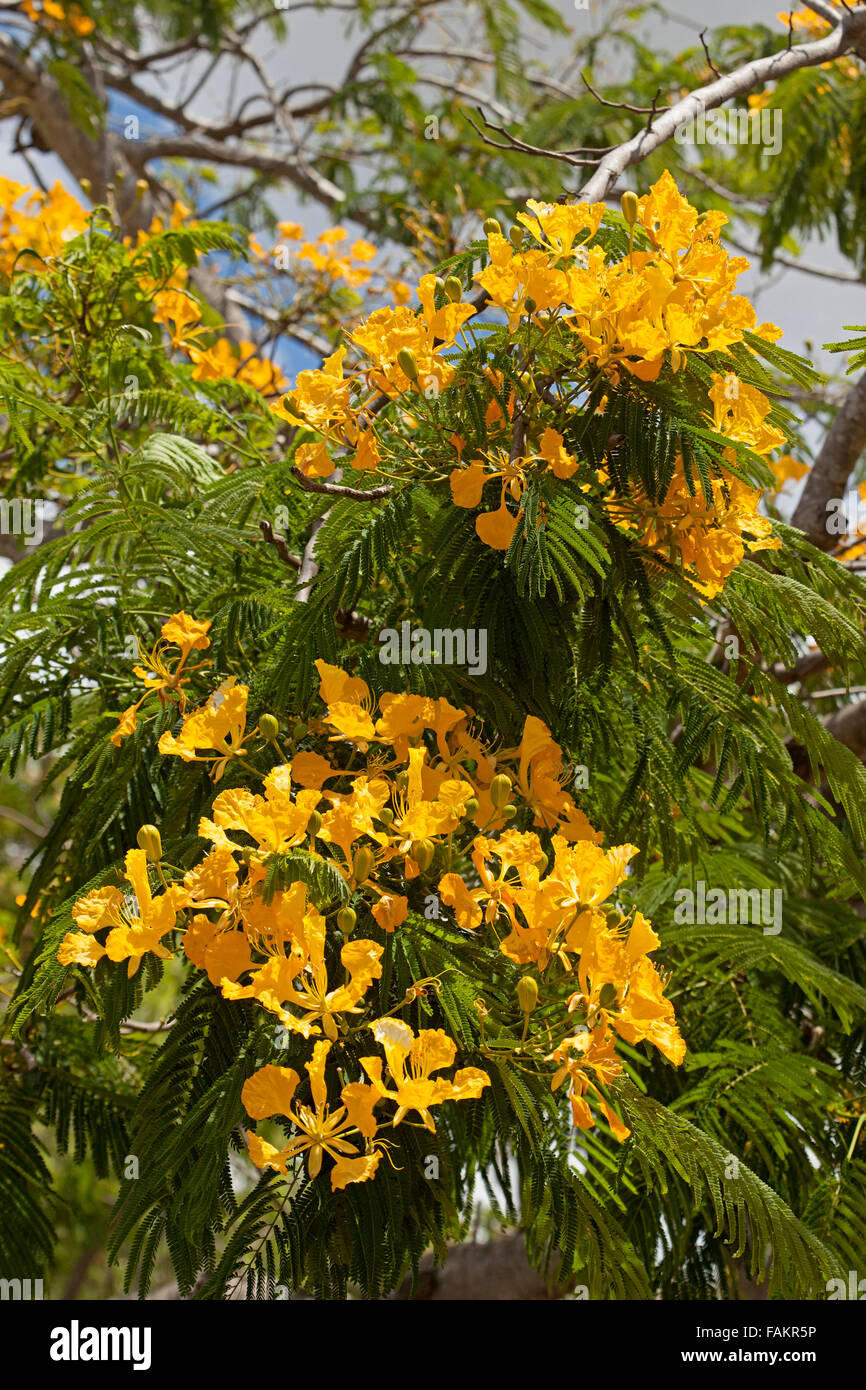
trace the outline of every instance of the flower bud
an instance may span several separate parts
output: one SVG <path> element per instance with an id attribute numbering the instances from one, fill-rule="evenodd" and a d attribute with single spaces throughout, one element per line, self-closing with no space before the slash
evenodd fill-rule
<path id="1" fill-rule="evenodd" d="M 524 1014 L 529 1015 L 535 1010 L 538 1002 L 538 984 L 532 976 L 523 976 L 517 984 L 517 995 L 519 1007 Z"/>
<path id="2" fill-rule="evenodd" d="M 293 741 L 298 741 L 304 737 L 308 731 L 308 725 L 303 721 L 298 721 L 294 726 L 292 733 L 292 737 Z"/>
<path id="3" fill-rule="evenodd" d="M 311 838 L 317 836 L 322 824 L 322 816 L 317 810 L 313 810 L 310 814 L 307 826 L 308 833 Z"/>
<path id="4" fill-rule="evenodd" d="M 489 217 L 484 221 L 483 226 L 484 233 L 489 236 L 502 233 L 502 229 L 501 225 L 497 219 L 493 217 Z"/>
<path id="5" fill-rule="evenodd" d="M 412 382 L 417 381 L 419 372 L 418 363 L 416 355 L 411 349 L 404 347 L 397 352 L 397 363 L 404 375 Z"/>
<path id="6" fill-rule="evenodd" d="M 462 300 L 463 294 L 463 285 L 458 277 L 452 275 L 447 278 L 444 284 L 444 291 L 447 297 L 451 302 L 458 303 Z"/>
<path id="7" fill-rule="evenodd" d="M 626 191 L 621 198 L 621 206 L 623 215 L 629 226 L 634 226 L 637 220 L 638 214 L 638 199 L 636 194 L 631 191 Z"/>
<path id="8" fill-rule="evenodd" d="M 141 827 L 137 835 L 137 841 L 139 848 L 145 852 L 147 860 L 153 863 L 159 863 L 162 856 L 162 850 L 160 832 L 154 825 L 149 824 Z"/>
<path id="9" fill-rule="evenodd" d="M 512 781 L 506 774 L 497 774 L 493 779 L 490 788 L 490 794 L 493 805 L 497 810 L 501 810 L 507 802 L 512 790 Z"/>
<path id="10" fill-rule="evenodd" d="M 408 771 L 402 770 L 396 775 L 395 782 L 397 789 L 404 792 L 408 786 Z"/>
<path id="11" fill-rule="evenodd" d="M 435 854 L 435 844 L 429 839 L 425 839 L 415 843 L 414 848 L 414 857 L 417 864 L 422 873 L 426 872 L 430 867 L 433 861 Z"/>
<path id="12" fill-rule="evenodd" d="M 149 190 L 149 185 L 146 179 L 141 178 L 136 180 L 135 189 L 136 202 L 140 201 Z"/>
<path id="13" fill-rule="evenodd" d="M 526 315 L 530 316 L 535 313 L 537 306 L 536 301 L 531 297 L 527 297 L 525 301 L 524 307 Z"/>
<path id="14" fill-rule="evenodd" d="M 379 821 L 389 827 L 394 822 L 394 811 L 389 807 L 384 807 L 378 814 Z"/>
<path id="15" fill-rule="evenodd" d="M 341 907 L 337 914 L 337 926 L 345 938 L 350 937 L 354 929 L 357 919 L 357 914 L 351 907 Z"/>
<path id="16" fill-rule="evenodd" d="M 279 730 L 279 723 L 274 715 L 267 713 L 261 716 L 259 722 L 259 729 L 264 739 L 269 743 L 275 743 Z"/>
<path id="17" fill-rule="evenodd" d="M 502 818 L 509 820 L 517 816 L 517 807 L 512 805 L 508 805 L 502 808 L 501 812 Z"/>
<path id="18" fill-rule="evenodd" d="M 464 813 L 466 817 L 472 818 L 477 814 L 479 807 L 479 803 L 477 797 L 471 797 L 464 805 Z"/>
<path id="19" fill-rule="evenodd" d="M 515 224 L 510 228 L 509 235 L 509 239 L 516 250 L 520 250 L 523 243 L 523 229 L 519 224 Z"/>
<path id="20" fill-rule="evenodd" d="M 92 184 L 90 179 L 86 178 L 81 178 L 79 181 L 80 186 L 86 197 L 90 197 L 92 190 Z"/>
<path id="21" fill-rule="evenodd" d="M 369 876 L 375 864 L 375 854 L 368 846 L 361 846 L 355 853 L 353 861 L 353 875 L 357 883 L 364 882 Z"/>
<path id="22" fill-rule="evenodd" d="M 446 282 L 439 275 L 434 277 L 434 292 L 445 292 Z"/>
<path id="23" fill-rule="evenodd" d="M 546 871 L 549 863 L 549 858 L 547 854 L 542 852 L 539 858 L 535 861 L 540 875 Z"/>

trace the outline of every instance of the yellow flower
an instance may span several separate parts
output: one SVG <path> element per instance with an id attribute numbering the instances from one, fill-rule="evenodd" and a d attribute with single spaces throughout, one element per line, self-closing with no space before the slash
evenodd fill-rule
<path id="1" fill-rule="evenodd" d="M 236 685 L 232 676 L 212 694 L 207 703 L 185 717 L 181 731 L 177 736 L 167 732 L 162 735 L 157 746 L 163 755 L 177 755 L 185 761 L 213 761 L 212 775 L 216 782 L 220 779 L 229 760 L 245 753 L 242 743 L 245 729 L 248 687 Z M 206 754 L 199 750 L 212 750 Z"/>
<path id="2" fill-rule="evenodd" d="M 324 955 L 325 938 L 324 919 L 320 919 L 322 928 L 317 932 L 308 934 L 306 943 L 309 954 L 306 963 L 286 992 L 286 999 L 303 1010 L 300 1022 L 320 1026 L 327 1036 L 335 1041 L 338 1035 L 337 1020 L 340 1014 L 357 1014 L 362 1012 L 359 1003 L 374 980 L 382 975 L 380 959 L 384 948 L 370 940 L 350 940 L 342 947 L 340 958 L 348 978 L 345 984 L 329 990 Z"/>
<path id="3" fill-rule="evenodd" d="M 491 258 L 491 266 L 473 276 L 488 293 L 492 302 L 507 313 L 509 331 L 514 333 L 527 310 L 527 300 L 534 300 L 535 310 L 555 309 L 564 303 L 568 292 L 568 279 L 564 272 L 551 265 L 549 255 L 541 249 L 515 253 L 509 241 L 498 232 L 488 235 L 488 246 Z"/>
<path id="4" fill-rule="evenodd" d="M 610 1107 L 603 1095 L 588 1073 L 593 1071 L 604 1084 L 613 1081 L 621 1074 L 622 1068 L 614 1048 L 614 1042 L 602 1025 L 592 1033 L 585 1031 L 565 1039 L 547 1059 L 558 1063 L 558 1068 L 551 1080 L 551 1090 L 557 1089 L 568 1076 L 570 1083 L 569 1093 L 574 1125 L 584 1129 L 592 1128 L 596 1122 L 585 1098 L 588 1092 L 592 1092 L 607 1120 L 616 1139 L 622 1143 L 631 1132 Z"/>
<path id="5" fill-rule="evenodd" d="M 418 290 L 421 312 L 416 314 L 406 305 L 384 306 L 374 311 L 351 335 L 352 341 L 374 364 L 367 374 L 370 385 L 391 396 L 412 390 L 417 380 L 423 388 L 434 381 L 438 390 L 448 385 L 455 371 L 440 355 L 442 349 L 453 342 L 466 320 L 476 312 L 473 305 L 448 303 L 437 311 L 434 306 L 434 277 L 428 274 L 419 281 Z M 398 358 L 404 348 L 414 354 L 418 369 L 417 376 L 410 380 L 399 365 Z"/>
<path id="6" fill-rule="evenodd" d="M 564 446 L 564 440 L 562 435 L 552 428 L 546 428 L 542 437 L 539 447 L 540 454 L 547 462 L 550 469 L 556 477 L 565 480 L 571 478 L 579 465 L 576 458 L 568 453 Z"/>
<path id="7" fill-rule="evenodd" d="M 185 347 L 188 334 L 187 330 L 201 322 L 201 308 L 191 296 L 181 290 L 170 289 L 157 292 L 153 298 L 155 322 L 170 327 L 171 344 L 175 348 Z"/>
<path id="8" fill-rule="evenodd" d="M 150 889 L 144 850 L 134 849 L 126 854 L 125 875 L 133 892 L 125 897 L 115 888 L 96 890 L 77 902 L 73 910 L 73 918 L 84 930 L 79 933 L 68 933 L 61 944 L 57 957 L 63 963 L 94 964 L 104 953 L 114 962 L 128 960 L 128 975 L 136 974 L 144 955 L 150 952 L 163 959 L 171 959 L 171 954 L 162 944 L 162 937 L 175 928 L 177 912 L 189 904 L 189 896 L 185 888 L 175 884 L 154 899 Z M 103 949 L 95 942 L 92 933 L 107 926 L 111 928 Z"/>
<path id="9" fill-rule="evenodd" d="M 448 1100 L 476 1099 L 490 1082 L 488 1075 L 479 1069 L 471 1067 L 459 1070 L 451 1081 L 441 1078 L 433 1079 L 431 1073 L 452 1064 L 456 1055 L 456 1044 L 440 1029 L 421 1030 L 416 1037 L 404 1022 L 391 1018 L 382 1018 L 373 1025 L 374 1036 L 383 1047 L 394 1089 L 390 1091 L 383 1080 L 383 1063 L 380 1057 L 362 1057 L 361 1063 L 377 1093 L 382 1097 L 396 1102 L 398 1107 L 393 1122 L 396 1127 L 409 1112 L 417 1112 L 426 1128 L 435 1134 L 435 1126 L 430 1107 Z"/>
<path id="10" fill-rule="evenodd" d="M 589 241 L 598 230 L 606 208 L 604 203 L 588 204 L 584 202 L 576 204 L 544 204 L 531 199 L 527 201 L 528 213 L 518 213 L 517 219 L 542 245 L 557 255 L 565 256 L 572 252 L 575 241 L 581 232 L 589 233 L 582 240 Z"/>
<path id="11" fill-rule="evenodd" d="M 309 1075 L 313 1105 L 292 1104 L 300 1078 L 294 1069 L 266 1066 L 249 1078 L 241 1091 L 242 1102 L 253 1119 L 261 1119 L 276 1115 L 283 1115 L 298 1133 L 281 1151 L 248 1131 L 250 1157 L 259 1168 L 272 1167 L 286 1175 L 288 1161 L 304 1153 L 308 1154 L 308 1172 L 311 1180 L 319 1175 L 325 1154 L 336 1161 L 330 1177 L 333 1191 L 349 1183 L 369 1180 L 375 1176 L 380 1154 L 376 1148 L 364 1155 L 348 1137 L 359 1135 L 371 1140 L 376 1131 L 373 1109 L 379 1098 L 372 1088 L 359 1083 L 352 1083 L 344 1087 L 341 1094 L 342 1105 L 330 1113 L 324 1072 L 331 1041 L 320 1041 L 314 1048 L 313 1059 L 305 1065 Z"/>
<path id="12" fill-rule="evenodd" d="M 78 964 L 89 967 L 95 966 L 106 954 L 105 949 L 93 936 L 85 932 L 71 933 L 65 935 L 58 950 L 57 959 L 61 964 L 66 965 Z"/>
<path id="13" fill-rule="evenodd" d="M 354 379 L 343 377 L 343 364 L 347 349 L 341 346 L 323 362 L 322 367 L 299 372 L 295 390 L 270 408 L 294 425 L 307 425 L 326 434 L 332 426 L 354 421 L 354 416 L 349 403 Z"/>
<path id="14" fill-rule="evenodd" d="M 149 694 L 155 690 L 164 706 L 166 695 L 177 695 L 179 712 L 184 713 L 186 697 L 182 687 L 188 683 L 189 672 L 200 669 L 201 665 L 184 669 L 191 651 L 206 649 L 210 644 L 207 634 L 211 625 L 209 621 L 198 621 L 181 611 L 162 624 L 161 637 L 149 654 L 139 648 L 141 659 L 147 663 L 145 667 L 134 666 L 134 673 L 146 685 L 145 694 L 121 715 L 111 741 L 117 747 L 136 727 L 138 710 Z M 176 644 L 180 649 L 180 655 L 171 669 L 166 660 L 165 647 Z"/>
<path id="15" fill-rule="evenodd" d="M 243 973 L 254 968 L 249 942 L 243 931 L 234 930 L 224 931 L 204 914 L 196 914 L 184 934 L 183 947 L 187 958 L 198 967 L 205 970 L 211 983 L 219 987 L 225 979 L 234 983 Z"/>
<path id="16" fill-rule="evenodd" d="M 265 797 L 255 795 L 242 787 L 219 793 L 214 802 L 210 818 L 203 818 L 198 832 L 220 845 L 231 844 L 225 835 L 226 830 L 242 830 L 252 837 L 261 851 L 269 854 L 286 852 L 306 838 L 309 820 L 321 797 L 316 790 L 301 791 L 292 799 L 292 764 L 284 764 L 271 770 L 264 779 Z"/>
<path id="17" fill-rule="evenodd" d="M 392 932 L 405 921 L 408 914 L 408 898 L 402 895 L 383 893 L 378 904 L 372 908 L 372 915 L 382 929 L 388 933 Z"/>

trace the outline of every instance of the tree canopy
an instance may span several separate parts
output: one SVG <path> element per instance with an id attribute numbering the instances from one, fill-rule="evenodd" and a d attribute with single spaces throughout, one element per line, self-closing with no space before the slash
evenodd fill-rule
<path id="1" fill-rule="evenodd" d="M 658 7 L 621 6 L 573 34 L 547 3 L 234 5 L 23 2 L 0 17 L 0 115 L 16 165 L 0 182 L 0 441 L 3 575 L 0 579 L 0 820 L 8 838 L 0 960 L 8 986 L 0 1064 L 0 1275 L 57 1277 L 72 1294 L 95 1287 L 94 1261 L 121 1262 L 127 1291 L 171 1280 L 182 1297 L 415 1297 L 422 1270 L 441 1264 L 440 1294 L 479 1232 L 514 1232 L 527 1261 L 483 1271 L 511 1297 L 730 1299 L 759 1287 L 784 1298 L 818 1298 L 863 1261 L 866 758 L 866 587 L 858 507 L 866 434 L 865 328 L 839 323 L 835 377 L 790 347 L 741 290 L 748 263 L 863 285 L 865 8 L 817 2 L 771 25 L 720 26 L 673 54 L 646 37 Z M 347 64 L 339 76 L 291 71 L 293 38 L 318 23 L 335 26 Z M 678 138 L 689 121 L 732 112 L 741 104 L 738 144 Z M 835 242 L 845 268 L 818 268 L 799 254 L 815 233 Z M 73 1212 L 80 1268 L 55 1239 Z M 777 152 L 759 137 L 768 112 L 782 118 Z"/>

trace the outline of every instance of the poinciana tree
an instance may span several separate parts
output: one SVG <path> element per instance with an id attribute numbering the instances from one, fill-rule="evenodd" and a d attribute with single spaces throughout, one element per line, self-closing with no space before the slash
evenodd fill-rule
<path id="1" fill-rule="evenodd" d="M 712 50 L 753 60 L 683 95 L 710 50 L 669 59 L 670 107 L 662 111 L 638 49 L 631 88 L 566 100 L 552 77 L 515 77 L 516 32 L 489 32 L 496 80 L 463 189 L 454 189 L 454 150 L 416 130 L 405 138 L 436 173 L 395 171 L 402 68 L 431 46 L 417 6 L 368 33 L 347 85 L 311 103 L 331 120 L 304 138 L 248 41 L 255 20 L 213 12 L 209 38 L 166 9 L 161 49 L 110 12 L 24 7 L 2 51 L 17 118 L 63 158 L 97 203 L 7 180 L 2 234 L 6 498 L 46 504 L 41 545 L 14 545 L 2 586 L 3 748 L 10 777 L 33 776 L 52 816 L 24 871 L 3 1062 L 4 1273 L 50 1266 L 53 1204 L 43 1142 L 120 1183 L 108 1248 L 143 1295 L 164 1249 L 182 1296 L 376 1296 L 414 1288 L 426 1251 L 444 1265 L 437 1296 L 472 1286 L 475 1222 L 517 1229 L 530 1263 L 517 1269 L 492 1242 L 480 1294 L 517 1297 L 569 1290 L 603 1298 L 735 1297 L 748 1277 L 790 1297 L 821 1297 L 862 1251 L 863 788 L 861 707 L 846 696 L 866 666 L 857 538 L 828 531 L 825 506 L 853 477 L 866 432 L 858 382 L 833 418 L 792 527 L 774 502 L 781 483 L 809 465 L 798 402 L 823 384 L 737 290 L 746 263 L 724 247 L 725 213 L 681 191 L 691 174 L 671 136 L 692 113 L 749 93 L 780 101 L 808 72 L 833 89 L 834 140 L 852 139 L 864 13 L 821 5 L 782 42 L 761 31 L 722 33 Z M 206 47 L 259 73 L 267 119 L 249 105 L 211 132 L 139 77 Z M 711 202 L 745 202 L 771 256 L 783 235 L 817 217 L 813 203 L 762 220 L 757 166 L 720 170 L 712 148 L 695 172 Z M 290 181 L 360 227 L 313 235 L 263 210 L 265 193 Z M 233 200 L 234 223 L 207 218 L 199 169 L 219 152 L 255 177 Z M 132 153 L 110 133 L 109 89 L 176 123 Z M 87 106 L 67 147 L 49 134 L 36 97 L 49 80 Z M 346 174 L 333 142 L 366 129 L 383 192 Z M 551 195 L 561 164 L 594 166 L 586 186 L 558 203 L 514 194 Z M 287 337 L 320 355 L 290 386 Z M 505 90 L 524 124 L 491 135 Z M 444 88 L 451 113 L 466 84 L 453 54 Z M 63 64 L 80 51 L 88 101 Z M 834 714 L 819 719 L 813 700 L 836 688 Z M 858 198 L 856 161 L 848 161 L 844 196 Z M 634 165 L 640 196 L 616 183 Z M 260 149 L 270 119 L 280 150 Z"/>

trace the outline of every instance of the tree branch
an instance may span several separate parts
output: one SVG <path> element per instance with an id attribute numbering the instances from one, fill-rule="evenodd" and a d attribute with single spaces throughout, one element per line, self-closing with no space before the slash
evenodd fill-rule
<path id="1" fill-rule="evenodd" d="M 864 373 L 848 393 L 831 426 L 806 480 L 802 493 L 790 523 L 804 532 L 816 547 L 826 552 L 832 551 L 839 538 L 829 532 L 827 526 L 827 507 L 830 500 L 843 498 L 850 477 L 866 445 L 866 373 Z"/>
<path id="2" fill-rule="evenodd" d="M 677 128 L 701 113 L 718 107 L 759 87 L 806 67 L 819 66 L 851 52 L 861 55 L 866 49 L 866 8 L 847 13 L 829 35 L 822 39 L 780 51 L 767 57 L 751 61 L 721 78 L 694 91 L 659 115 L 649 130 L 645 129 L 603 157 L 596 172 L 580 191 L 580 198 L 590 202 L 603 200 L 627 168 L 641 162 L 673 136 Z"/>

